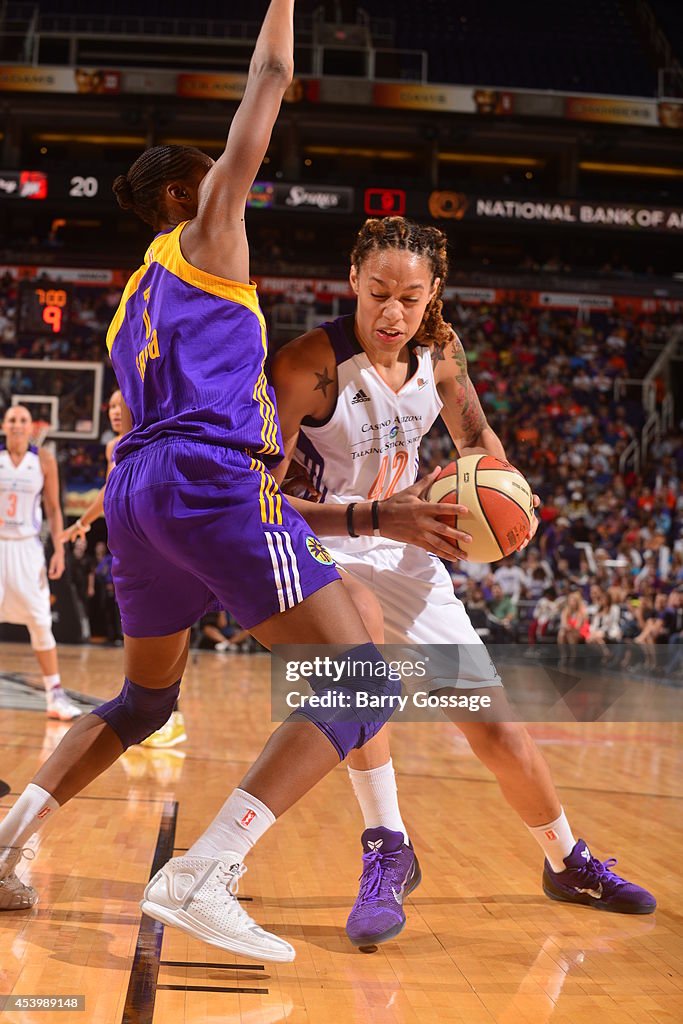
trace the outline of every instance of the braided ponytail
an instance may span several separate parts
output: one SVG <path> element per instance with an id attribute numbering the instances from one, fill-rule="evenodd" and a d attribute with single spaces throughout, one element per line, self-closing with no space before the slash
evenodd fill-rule
<path id="1" fill-rule="evenodd" d="M 156 229 L 164 216 L 162 199 L 165 186 L 172 180 L 186 181 L 198 167 L 203 167 L 208 171 L 212 164 L 212 158 L 194 147 L 168 145 L 153 147 L 145 151 L 132 165 L 126 175 L 118 175 L 111 186 L 120 209 L 132 209 L 137 216 Z"/>
<path id="2" fill-rule="evenodd" d="M 422 226 L 402 217 L 394 216 L 381 219 L 368 219 L 359 231 L 351 255 L 352 265 L 359 271 L 366 258 L 374 252 L 392 249 L 406 251 L 422 257 L 429 261 L 433 280 L 440 278 L 437 290 L 427 306 L 422 322 L 413 342 L 419 345 L 443 347 L 453 338 L 453 327 L 443 319 L 443 302 L 442 298 L 449 269 L 446 235 L 435 227 Z"/>

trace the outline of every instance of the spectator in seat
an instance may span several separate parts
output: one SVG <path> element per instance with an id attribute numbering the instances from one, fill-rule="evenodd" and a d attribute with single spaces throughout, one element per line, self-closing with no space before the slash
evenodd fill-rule
<path id="1" fill-rule="evenodd" d="M 558 644 L 563 648 L 569 648 L 569 651 L 560 652 L 560 661 L 566 660 L 567 654 L 573 655 L 573 648 L 577 645 L 586 641 L 588 637 L 590 628 L 587 616 L 586 606 L 580 591 L 574 590 L 569 595 L 560 615 L 560 628 L 558 634 Z"/>
<path id="2" fill-rule="evenodd" d="M 499 583 L 494 582 L 491 589 L 491 600 L 489 604 L 489 612 L 487 617 L 491 634 L 491 642 L 496 643 L 509 643 L 514 641 L 514 626 L 517 614 L 517 605 L 510 594 L 505 594 Z"/>
<path id="3" fill-rule="evenodd" d="M 536 603 L 533 612 L 533 616 L 528 629 L 528 643 L 535 646 L 538 637 L 545 637 L 549 626 L 558 617 L 560 602 L 555 587 L 549 587 Z"/>
<path id="4" fill-rule="evenodd" d="M 494 571 L 493 576 L 494 583 L 500 587 L 502 594 L 511 598 L 514 605 L 517 605 L 520 599 L 522 589 L 527 583 L 527 577 L 523 569 L 518 565 L 514 563 L 513 556 L 501 562 L 499 567 Z"/>

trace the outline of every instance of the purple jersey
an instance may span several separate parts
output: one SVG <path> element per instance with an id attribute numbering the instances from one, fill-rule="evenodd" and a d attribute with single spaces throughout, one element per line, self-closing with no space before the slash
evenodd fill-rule
<path id="1" fill-rule="evenodd" d="M 133 417 L 133 429 L 117 444 L 117 460 L 157 439 L 179 437 L 244 451 L 271 467 L 282 459 L 282 441 L 272 392 L 264 373 L 267 344 L 265 321 L 258 302 L 255 286 L 227 280 L 197 269 L 183 258 L 179 241 L 186 222 L 156 237 L 146 253 L 145 262 L 130 278 L 107 334 L 107 345 L 121 391 Z"/>

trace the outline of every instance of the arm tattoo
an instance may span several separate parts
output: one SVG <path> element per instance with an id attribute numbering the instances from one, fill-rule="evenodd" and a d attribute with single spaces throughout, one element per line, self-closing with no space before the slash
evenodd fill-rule
<path id="1" fill-rule="evenodd" d="M 326 366 L 321 374 L 314 370 L 315 375 L 318 379 L 318 382 L 314 388 L 314 391 L 321 390 L 325 398 L 327 395 L 327 388 L 334 383 L 333 379 L 328 374 L 327 368 Z"/>
<path id="2" fill-rule="evenodd" d="M 460 416 L 462 427 L 462 437 L 466 446 L 475 446 L 482 432 L 487 427 L 487 421 L 474 386 L 468 375 L 468 369 L 466 356 L 462 344 L 456 335 L 450 344 L 450 353 L 456 364 L 457 370 L 455 377 L 457 385 L 457 394 L 460 405 Z"/>
<path id="3" fill-rule="evenodd" d="M 431 359 L 434 370 L 438 363 L 445 360 L 444 351 L 444 347 L 440 345 L 435 343 L 432 347 L 431 352 Z"/>

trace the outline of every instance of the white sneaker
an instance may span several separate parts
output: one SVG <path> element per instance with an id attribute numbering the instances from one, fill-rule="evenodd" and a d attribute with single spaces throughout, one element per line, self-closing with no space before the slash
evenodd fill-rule
<path id="1" fill-rule="evenodd" d="M 61 721 L 70 721 L 81 716 L 83 712 L 67 695 L 59 686 L 46 694 L 47 702 L 47 716 L 53 719 L 57 719 Z"/>
<path id="2" fill-rule="evenodd" d="M 146 887 L 140 906 L 143 912 L 154 919 L 177 928 L 214 946 L 261 961 L 290 962 L 295 959 L 295 950 L 289 943 L 257 925 L 245 911 L 236 898 L 239 878 L 247 871 L 236 854 L 225 852 L 216 858 L 186 857 L 173 858 L 162 867 Z"/>
<path id="3" fill-rule="evenodd" d="M 0 911 L 22 910 L 29 909 L 38 902 L 38 894 L 34 888 L 21 882 L 14 872 L 14 868 L 22 856 L 23 850 L 18 847 L 5 847 L 0 849 Z"/>

